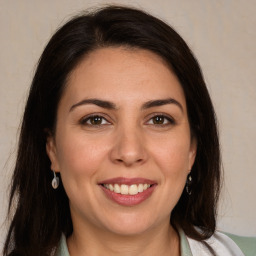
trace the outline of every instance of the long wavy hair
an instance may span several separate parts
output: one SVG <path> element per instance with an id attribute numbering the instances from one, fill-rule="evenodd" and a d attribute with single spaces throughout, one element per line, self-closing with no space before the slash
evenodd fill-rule
<path id="1" fill-rule="evenodd" d="M 212 235 L 216 227 L 216 208 L 219 195 L 221 175 L 220 166 L 220 154 L 217 128 L 214 110 L 198 63 L 187 45 L 174 29 L 156 17 L 137 9 L 118 6 L 109 6 L 74 17 L 59 29 L 52 37 L 41 55 L 31 86 L 25 109 L 20 133 L 16 163 L 13 174 L 9 205 L 9 213 L 12 217 L 4 248 L 4 255 L 37 256 L 51 255 L 58 245 L 61 235 L 69 236 L 73 230 L 69 206 L 69 201 L 60 179 L 60 187 L 56 190 L 52 190 L 51 183 L 53 176 L 50 166 L 50 162 L 46 153 L 46 129 L 54 134 L 56 121 L 56 114 L 59 102 L 70 74 L 87 54 L 99 48 L 121 46 L 149 50 L 164 59 L 177 77 L 185 94 L 189 121 L 192 134 L 197 140 L 197 155 L 191 173 L 193 181 L 191 186 L 192 194 L 189 196 L 184 189 L 180 199 L 171 214 L 170 224 L 183 229 L 187 236 L 202 241 Z"/>

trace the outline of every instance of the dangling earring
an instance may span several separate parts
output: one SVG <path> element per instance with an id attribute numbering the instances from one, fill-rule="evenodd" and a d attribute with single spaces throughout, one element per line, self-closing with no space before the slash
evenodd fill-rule
<path id="1" fill-rule="evenodd" d="M 59 177 L 57 177 L 55 172 L 53 170 L 54 178 L 52 180 L 52 184 L 51 182 L 53 189 L 57 189 L 59 185 Z"/>
<path id="2" fill-rule="evenodd" d="M 188 195 L 191 195 L 192 191 L 191 187 L 192 183 L 192 177 L 190 173 L 187 178 L 186 185 L 186 191 Z"/>

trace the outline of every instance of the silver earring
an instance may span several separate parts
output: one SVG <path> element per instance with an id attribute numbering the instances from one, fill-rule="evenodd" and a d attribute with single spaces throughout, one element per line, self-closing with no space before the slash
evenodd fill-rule
<path id="1" fill-rule="evenodd" d="M 191 195 L 192 191 L 191 187 L 192 183 L 192 177 L 190 173 L 187 178 L 186 185 L 186 191 L 188 195 Z"/>
<path id="2" fill-rule="evenodd" d="M 52 180 L 52 184 L 51 182 L 53 189 L 57 189 L 59 185 L 59 177 L 57 177 L 55 172 L 53 170 L 54 178 Z"/>

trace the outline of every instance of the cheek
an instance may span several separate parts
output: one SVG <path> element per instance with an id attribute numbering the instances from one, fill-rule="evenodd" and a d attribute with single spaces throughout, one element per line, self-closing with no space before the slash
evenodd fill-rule
<path id="1" fill-rule="evenodd" d="M 176 137 L 177 138 L 168 139 L 156 150 L 154 150 L 155 160 L 157 164 L 164 173 L 165 176 L 178 176 L 186 174 L 187 176 L 189 169 L 189 164 L 190 146 L 190 142 L 189 144 L 190 139 L 184 139 Z"/>
<path id="2" fill-rule="evenodd" d="M 107 149 L 102 144 L 97 142 L 97 140 L 91 141 L 92 139 L 81 136 L 73 135 L 72 137 L 72 133 L 68 133 L 67 132 L 68 136 L 63 135 L 59 142 L 57 146 L 59 163 L 60 167 L 60 171 L 62 175 L 68 175 L 77 176 L 78 179 L 81 176 L 89 176 L 93 175 L 98 168 L 103 159 L 106 154 Z"/>
<path id="3" fill-rule="evenodd" d="M 154 159 L 155 163 L 161 171 L 163 188 L 162 195 L 163 200 L 165 200 L 167 210 L 172 210 L 178 201 L 181 195 L 184 188 L 189 170 L 189 160 L 190 138 L 186 136 L 181 137 L 177 136 L 165 141 L 160 148 L 154 151 Z"/>
<path id="4" fill-rule="evenodd" d="M 178 144 L 174 145 L 166 145 L 166 147 L 159 152 L 158 159 L 159 160 L 157 163 L 160 168 L 162 172 L 164 189 L 163 194 L 163 198 L 166 198 L 166 202 L 170 202 L 166 204 L 166 208 L 172 210 L 177 203 L 180 197 L 185 186 L 186 181 L 189 170 L 189 152 L 188 147 L 183 144 Z"/>
<path id="5" fill-rule="evenodd" d="M 165 154 L 165 158 L 163 154 L 161 155 L 161 159 L 159 155 L 159 159 L 158 166 L 159 164 L 161 171 L 162 169 L 163 180 L 166 186 L 166 192 L 177 196 L 178 198 L 180 194 L 181 194 L 185 184 L 189 168 L 188 167 L 188 161 L 187 152 L 182 150 L 178 150 L 178 148 L 174 148 L 176 149 L 173 151 L 169 150 L 169 154 Z"/>
<path id="6" fill-rule="evenodd" d="M 82 204 L 85 205 L 92 204 L 93 193 L 92 189 L 97 181 L 97 175 L 106 154 L 106 149 L 99 143 L 83 136 L 78 136 L 69 132 L 66 137 L 62 132 L 61 139 L 58 140 L 57 149 L 59 163 L 62 182 L 74 211 L 75 208 L 78 212 L 83 208 L 77 207 Z"/>

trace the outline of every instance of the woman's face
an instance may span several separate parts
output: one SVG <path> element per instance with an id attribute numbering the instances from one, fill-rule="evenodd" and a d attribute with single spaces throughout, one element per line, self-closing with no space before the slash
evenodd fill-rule
<path id="1" fill-rule="evenodd" d="M 93 51 L 75 68 L 71 74 L 57 111 L 57 121 L 55 137 L 48 138 L 47 145 L 47 152 L 51 160 L 53 170 L 60 173 L 64 187 L 70 201 L 70 207 L 74 229 L 83 227 L 96 230 L 112 232 L 119 234 L 138 234 L 165 225 L 169 225 L 170 216 L 173 209 L 179 199 L 184 188 L 187 176 L 193 164 L 196 153 L 196 142 L 191 138 L 185 99 L 181 85 L 176 77 L 161 58 L 150 51 L 119 48 L 104 48 Z"/>

